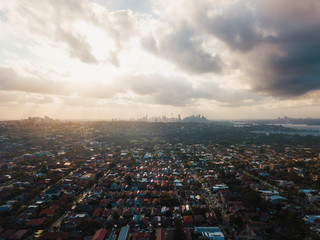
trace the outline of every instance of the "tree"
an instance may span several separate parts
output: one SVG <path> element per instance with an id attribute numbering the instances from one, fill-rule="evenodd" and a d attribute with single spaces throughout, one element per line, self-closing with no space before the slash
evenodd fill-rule
<path id="1" fill-rule="evenodd" d="M 12 205 L 12 209 L 14 212 L 20 209 L 23 205 L 21 202 L 14 202 Z"/>
<path id="2" fill-rule="evenodd" d="M 185 240 L 186 238 L 186 233 L 185 235 L 183 227 L 182 222 L 181 220 L 176 218 L 174 221 L 175 223 L 174 238 L 172 239 L 177 240 Z"/>
<path id="3" fill-rule="evenodd" d="M 77 227 L 83 231 L 88 232 L 90 234 L 94 234 L 99 228 L 100 227 L 101 227 L 97 221 L 93 220 L 85 220 L 81 222 L 80 223 Z"/>
<path id="4" fill-rule="evenodd" d="M 103 177 L 104 173 L 102 172 L 98 172 L 95 177 L 95 179 L 99 179 L 99 178 Z"/>
<path id="5" fill-rule="evenodd" d="M 251 189 L 247 189 L 244 191 L 244 195 L 245 205 L 249 207 L 251 206 L 255 208 L 259 207 L 261 202 L 261 197 L 258 193 Z"/>
<path id="6" fill-rule="evenodd" d="M 128 186 L 131 186 L 132 184 L 132 178 L 128 173 L 124 178 L 124 180 Z"/>

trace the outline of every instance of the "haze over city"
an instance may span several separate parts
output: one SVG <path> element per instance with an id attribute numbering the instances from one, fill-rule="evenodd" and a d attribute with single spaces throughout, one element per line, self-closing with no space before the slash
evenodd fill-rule
<path id="1" fill-rule="evenodd" d="M 282 116 L 319 118 L 320 88 L 319 74 L 320 66 L 320 43 L 319 39 L 320 13 L 320 2 L 316 0 L 263 0 L 259 1 L 223 0 L 219 1 L 199 0 L 105 0 L 88 1 L 84 0 L 31 0 L 25 1 L 12 0 L 0 2 L 0 103 L 1 119 L 19 119 L 31 116 L 49 116 L 53 118 L 72 119 L 127 119 L 145 116 L 179 115 L 184 117 L 196 114 L 204 115 L 209 119 L 262 119 Z"/>

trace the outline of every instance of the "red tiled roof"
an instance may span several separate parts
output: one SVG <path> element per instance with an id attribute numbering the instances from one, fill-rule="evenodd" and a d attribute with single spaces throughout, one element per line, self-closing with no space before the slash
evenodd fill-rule
<path id="1" fill-rule="evenodd" d="M 104 240 L 106 235 L 107 235 L 107 230 L 102 228 L 97 231 L 92 239 L 93 240 Z"/>
<path id="2" fill-rule="evenodd" d="M 97 217 L 99 217 L 101 213 L 103 210 L 104 209 L 98 208 L 96 209 L 95 209 L 92 215 L 92 216 Z"/>
<path id="3" fill-rule="evenodd" d="M 159 228 L 161 229 L 157 229 L 156 234 L 156 240 L 165 240 L 165 229 L 163 228 Z"/>
<path id="4" fill-rule="evenodd" d="M 43 225 L 46 219 L 47 218 L 39 218 L 35 219 L 31 219 L 25 224 L 28 225 L 35 225 L 33 226 L 39 225 Z"/>
<path id="5" fill-rule="evenodd" d="M 151 239 L 151 234 L 147 232 L 138 232 L 134 233 L 132 238 L 133 240 L 144 239 Z"/>
<path id="6" fill-rule="evenodd" d="M 70 233 L 68 232 L 47 232 L 40 236 L 42 237 L 38 238 L 41 240 L 55 240 L 59 239 L 66 240 L 70 239 Z"/>
<path id="7" fill-rule="evenodd" d="M 6 239 L 7 238 L 15 232 L 15 230 L 7 230 L 3 232 L 0 236 L 0 238 Z"/>
<path id="8" fill-rule="evenodd" d="M 183 216 L 183 218 L 184 222 L 191 223 L 193 223 L 193 217 L 191 216 L 186 215 L 188 216 Z"/>
<path id="9" fill-rule="evenodd" d="M 52 206 L 48 208 L 41 211 L 40 214 L 41 215 L 53 216 L 57 211 L 57 209 L 60 207 L 56 206 Z"/>
<path id="10" fill-rule="evenodd" d="M 11 235 L 8 239 L 16 239 L 14 240 L 18 239 L 21 239 L 27 234 L 28 230 L 18 230 L 18 231 Z"/>

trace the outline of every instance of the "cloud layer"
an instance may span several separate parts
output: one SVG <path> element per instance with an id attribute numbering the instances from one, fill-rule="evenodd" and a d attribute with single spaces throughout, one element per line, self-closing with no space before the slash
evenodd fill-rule
<path id="1" fill-rule="evenodd" d="M 248 108 L 265 110 L 274 109 L 278 103 L 290 112 L 305 104 L 316 110 L 319 103 L 320 75 L 320 2 L 316 0 L 284 0 L 280 2 L 275 0 L 248 1 L 236 0 L 226 0 L 220 1 L 200 0 L 140 0 L 137 5 L 130 1 L 107 2 L 103 1 L 75 0 L 68 1 L 56 0 L 39 1 L 35 0 L 25 1 L 12 0 L 0 2 L 0 86 L 2 106 L 16 102 L 22 102 L 36 104 L 64 104 L 81 107 L 81 101 L 85 101 L 100 108 L 122 105 L 141 107 L 160 107 L 164 113 L 177 109 L 190 113 L 190 109 L 201 112 L 217 108 L 225 112 Z"/>
<path id="2" fill-rule="evenodd" d="M 250 68 L 246 72 L 248 76 L 248 82 L 254 90 L 264 92 L 270 95 L 285 98 L 299 96 L 309 92 L 320 88 L 319 70 L 320 64 L 320 44 L 319 40 L 320 12 L 320 2 L 311 0 L 303 2 L 295 1 L 261 1 L 248 3 L 244 1 L 240 1 L 225 8 L 222 13 L 217 13 L 212 16 L 205 14 L 197 18 L 199 26 L 201 26 L 213 36 L 218 38 L 233 52 L 240 55 L 243 62 L 249 64 Z"/>
<path id="3" fill-rule="evenodd" d="M 184 26 L 180 26 L 173 29 L 168 33 L 155 32 L 154 34 L 146 37 L 142 39 L 142 44 L 145 49 L 149 51 L 156 56 L 167 60 L 171 62 L 181 69 L 187 72 L 199 74 L 204 73 L 219 73 L 222 71 L 222 67 L 223 63 L 218 55 L 213 55 L 207 51 L 201 46 L 202 42 L 200 38 L 196 38 L 196 33 L 190 28 Z"/>

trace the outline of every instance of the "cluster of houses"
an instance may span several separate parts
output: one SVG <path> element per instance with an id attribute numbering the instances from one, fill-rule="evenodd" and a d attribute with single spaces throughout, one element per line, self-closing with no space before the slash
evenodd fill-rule
<path id="1" fill-rule="evenodd" d="M 222 216 L 226 217 L 225 221 L 237 219 L 237 225 L 241 227 L 241 232 L 237 232 L 236 236 L 241 236 L 247 239 L 268 238 L 268 232 L 276 233 L 272 237 L 278 236 L 279 237 L 287 235 L 289 230 L 275 225 L 276 220 L 275 216 L 281 212 L 291 213 L 297 216 L 297 221 L 303 220 L 316 235 L 319 231 L 318 218 L 320 212 L 319 203 L 319 190 L 314 183 L 315 188 L 309 188 L 305 181 L 295 184 L 286 174 L 293 170 L 301 178 L 306 177 L 298 174 L 309 169 L 291 166 L 296 163 L 301 166 L 301 161 L 306 162 L 312 166 L 317 166 L 320 157 L 315 157 L 312 159 L 298 159 L 294 153 L 298 148 L 301 152 L 306 150 L 300 147 L 296 148 L 290 147 L 286 147 L 283 152 L 276 151 L 270 146 L 251 146 L 241 145 L 226 147 L 217 146 L 205 147 L 198 144 L 196 152 L 187 149 L 186 153 L 192 156 L 198 155 L 200 161 L 191 163 L 199 169 L 201 169 L 204 177 L 204 182 L 209 188 L 217 202 L 223 210 Z M 266 209 L 262 209 L 258 207 L 252 208 L 254 200 L 251 204 L 245 201 L 247 193 L 240 189 L 246 188 L 252 190 L 251 194 L 259 197 L 259 201 L 271 205 Z M 221 182 L 222 179 L 228 181 L 233 178 L 235 182 L 229 184 L 230 186 Z M 285 161 L 290 163 L 290 167 L 286 167 Z M 211 168 L 220 171 L 207 170 Z M 227 176 L 222 176 L 221 171 Z"/>
<path id="2" fill-rule="evenodd" d="M 223 233 L 219 229 L 215 214 L 209 207 L 196 184 L 191 168 L 187 168 L 174 149 L 176 146 L 180 149 L 181 145 L 174 146 L 170 144 L 156 145 L 147 152 L 142 147 L 124 148 L 117 146 L 105 148 L 104 157 L 94 152 L 97 148 L 101 149 L 101 145 L 93 141 L 86 141 L 83 147 L 89 150 L 87 156 L 79 154 L 75 160 L 67 159 L 66 154 L 72 146 L 63 149 L 56 154 L 49 152 L 25 155 L 18 158 L 14 161 L 11 173 L 14 177 L 16 171 L 28 171 L 23 180 L 15 181 L 9 186 L 2 188 L 3 195 L 1 199 L 3 203 L 0 207 L 1 214 L 9 213 L 0 236 L 16 235 L 23 239 L 26 235 L 41 239 L 79 239 L 83 237 L 87 239 L 115 239 L 120 238 L 120 229 L 127 229 L 131 239 L 174 239 L 176 221 L 180 221 L 188 239 L 192 239 L 192 235 L 196 234 L 206 236 L 210 239 L 223 239 Z M 193 231 L 197 227 L 207 227 L 208 231 Z M 16 194 L 8 195 L 12 190 L 16 190 Z M 97 235 L 104 238 L 93 237 Z M 43 161 L 40 165 L 39 159 Z"/>
<path id="3" fill-rule="evenodd" d="M 12 125 L 6 126 L 11 134 L 3 133 L 0 137 L 0 156 L 4 159 L 0 163 L 0 239 L 126 239 L 174 239 L 177 234 L 184 235 L 186 239 L 201 239 L 221 240 L 228 236 L 249 239 L 265 239 L 271 236 L 276 239 L 289 235 L 288 227 L 275 225 L 279 212 L 291 213 L 308 226 L 312 232 L 320 232 L 320 199 L 318 182 L 319 156 L 313 156 L 313 149 L 299 146 L 284 146 L 281 150 L 268 145 L 237 145 L 225 146 L 219 145 L 154 143 L 150 141 L 143 141 L 120 145 L 109 143 L 105 138 L 107 133 L 121 132 L 121 126 L 104 132 L 93 124 L 87 126 L 81 123 L 58 124 L 51 122 L 39 129 L 38 120 L 18 125 L 12 130 Z M 137 132 L 136 124 L 129 124 L 130 131 Z"/>

